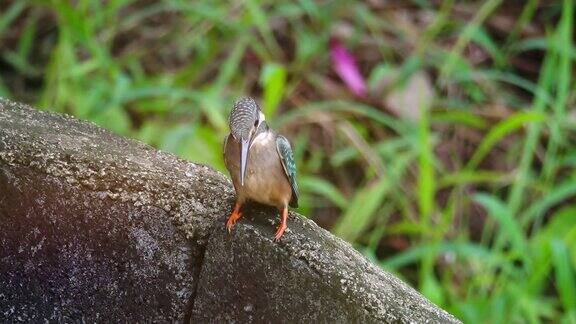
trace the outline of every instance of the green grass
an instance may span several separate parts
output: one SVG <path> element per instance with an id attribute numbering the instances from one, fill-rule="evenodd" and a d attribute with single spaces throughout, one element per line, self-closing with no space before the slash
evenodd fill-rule
<path id="1" fill-rule="evenodd" d="M 410 1 L 380 6 L 361 1 L 193 1 L 169 0 L 143 6 L 132 0 L 92 1 L 10 1 L 0 5 L 0 95 L 90 120 L 125 136 L 136 138 L 192 161 L 205 163 L 225 173 L 221 152 L 222 138 L 227 132 L 227 115 L 238 96 L 257 96 L 273 127 L 288 135 L 294 147 L 302 193 L 301 212 L 350 242 L 370 259 L 403 278 L 436 303 L 466 322 L 576 322 L 576 84 L 574 76 L 574 1 L 568 0 L 548 4 L 541 1 L 509 2 Z M 331 68 L 329 39 L 338 37 L 356 57 L 370 92 L 366 98 L 354 97 Z"/>

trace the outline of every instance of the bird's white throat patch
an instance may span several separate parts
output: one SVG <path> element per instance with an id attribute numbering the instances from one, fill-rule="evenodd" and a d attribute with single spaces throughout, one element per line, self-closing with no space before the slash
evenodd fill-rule
<path id="1" fill-rule="evenodd" d="M 250 148 L 255 145 L 259 145 L 258 146 L 262 145 L 266 145 L 270 143 L 273 139 L 273 133 L 268 131 L 259 134 L 255 137 L 250 146 Z"/>

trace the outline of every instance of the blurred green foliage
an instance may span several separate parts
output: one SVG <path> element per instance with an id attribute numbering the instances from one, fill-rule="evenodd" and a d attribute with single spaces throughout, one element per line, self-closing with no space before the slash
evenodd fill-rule
<path id="1" fill-rule="evenodd" d="M 466 322 L 576 322 L 576 105 L 574 69 L 574 3 L 570 0 L 555 2 L 490 0 L 482 2 L 430 1 L 220 1 L 49 0 L 43 1 L 8 1 L 0 4 L 0 94 L 47 109 L 69 113 L 195 162 L 204 163 L 224 172 L 221 144 L 227 129 L 227 115 L 236 98 L 250 94 L 258 98 L 272 125 L 291 137 L 299 170 L 299 181 L 303 195 L 300 211 L 352 243 L 370 259 L 407 280 L 430 299 Z M 342 40 L 356 57 L 370 92 L 363 98 L 353 96 L 332 70 L 329 42 L 335 38 Z"/>

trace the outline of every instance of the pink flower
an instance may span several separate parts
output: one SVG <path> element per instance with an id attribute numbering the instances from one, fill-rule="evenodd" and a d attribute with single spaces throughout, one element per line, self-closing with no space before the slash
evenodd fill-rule
<path id="1" fill-rule="evenodd" d="M 344 46 L 339 40 L 333 39 L 330 42 L 330 49 L 332 62 L 334 66 L 335 71 L 344 82 L 349 89 L 358 97 L 364 97 L 366 93 L 366 85 L 357 65 L 354 57 Z"/>

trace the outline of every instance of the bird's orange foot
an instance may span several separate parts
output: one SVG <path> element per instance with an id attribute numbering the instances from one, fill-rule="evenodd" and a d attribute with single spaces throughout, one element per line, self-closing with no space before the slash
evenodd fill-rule
<path id="1" fill-rule="evenodd" d="M 274 241 L 279 241 L 282 236 L 287 228 L 288 209 L 286 208 L 285 207 L 282 211 L 282 220 L 280 225 L 278 228 L 274 237 Z"/>
<path id="2" fill-rule="evenodd" d="M 226 227 L 229 233 L 230 231 L 231 233 L 232 228 L 240 217 L 241 217 L 240 207 L 242 207 L 237 202 L 232 213 L 228 219 L 226 223 Z"/>
<path id="3" fill-rule="evenodd" d="M 274 241 L 279 241 L 280 239 L 283 235 L 287 227 L 287 225 L 283 223 L 278 227 L 278 228 L 274 237 Z"/>

